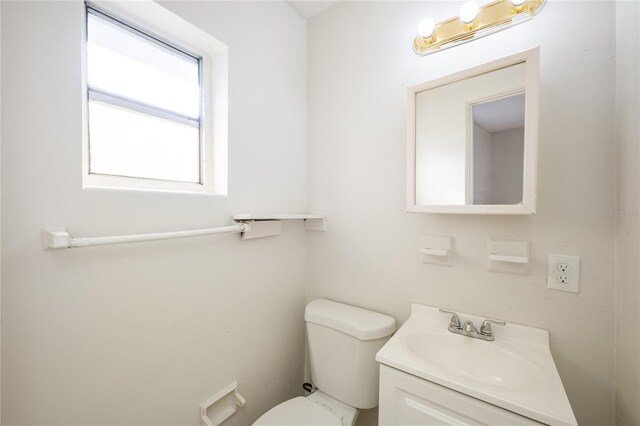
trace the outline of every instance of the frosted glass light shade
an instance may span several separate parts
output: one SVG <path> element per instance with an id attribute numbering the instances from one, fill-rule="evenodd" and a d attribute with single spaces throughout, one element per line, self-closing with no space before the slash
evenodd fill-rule
<path id="1" fill-rule="evenodd" d="M 464 24 L 469 24 L 473 22 L 476 18 L 479 11 L 479 7 L 477 1 L 468 1 L 462 6 L 460 10 L 459 17 Z"/>
<path id="2" fill-rule="evenodd" d="M 425 18 L 420 21 L 420 22 L 418 26 L 418 33 L 421 37 L 426 38 L 428 38 L 432 36 L 434 32 L 435 28 L 435 24 L 432 18 Z"/>

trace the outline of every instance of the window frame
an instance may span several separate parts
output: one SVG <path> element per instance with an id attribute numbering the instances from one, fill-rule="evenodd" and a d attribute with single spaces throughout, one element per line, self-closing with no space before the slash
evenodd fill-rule
<path id="1" fill-rule="evenodd" d="M 83 126 L 82 189 L 113 189 L 226 195 L 227 185 L 227 53 L 225 45 L 154 2 L 90 1 L 81 2 L 83 10 L 82 49 Z M 172 52 L 197 61 L 200 95 L 199 120 L 125 97 L 90 87 L 87 80 L 88 72 L 87 62 L 88 20 L 89 14 L 93 14 L 167 49 Z M 143 177 L 137 177 L 92 173 L 90 165 L 89 103 L 91 99 L 110 105 L 199 128 L 199 182 L 189 182 Z"/>

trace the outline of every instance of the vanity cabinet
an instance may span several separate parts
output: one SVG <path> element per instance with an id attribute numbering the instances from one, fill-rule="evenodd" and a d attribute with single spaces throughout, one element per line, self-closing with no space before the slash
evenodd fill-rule
<path id="1" fill-rule="evenodd" d="M 543 424 L 466 395 L 385 365 L 380 365 L 380 391 L 379 422 L 380 426 L 422 425 L 540 425 Z"/>

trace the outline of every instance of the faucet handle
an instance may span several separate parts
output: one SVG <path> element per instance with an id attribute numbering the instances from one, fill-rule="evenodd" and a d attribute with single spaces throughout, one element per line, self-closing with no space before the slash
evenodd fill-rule
<path id="1" fill-rule="evenodd" d="M 451 318 L 449 326 L 451 328 L 461 329 L 461 325 L 459 317 L 456 312 L 445 310 L 440 308 L 439 310 L 441 313 L 450 314 Z"/>
<path id="2" fill-rule="evenodd" d="M 485 319 L 482 323 L 480 330 L 480 334 L 491 337 L 492 335 L 493 337 L 493 332 L 491 326 L 492 324 L 500 326 L 505 326 L 506 322 L 502 321 L 487 319 Z"/>

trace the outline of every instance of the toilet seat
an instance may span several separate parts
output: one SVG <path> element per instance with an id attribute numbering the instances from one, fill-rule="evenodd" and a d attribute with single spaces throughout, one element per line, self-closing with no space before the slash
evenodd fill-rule
<path id="1" fill-rule="evenodd" d="M 261 416 L 253 425 L 256 426 L 343 426 L 341 419 L 326 409 L 304 397 L 297 397 L 284 402 L 273 408 Z"/>

